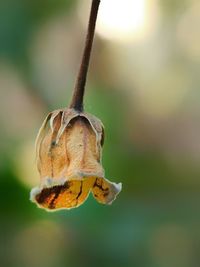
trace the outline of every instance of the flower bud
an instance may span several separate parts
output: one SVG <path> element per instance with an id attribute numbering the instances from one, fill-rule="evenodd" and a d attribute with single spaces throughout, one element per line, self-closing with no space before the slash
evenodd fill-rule
<path id="1" fill-rule="evenodd" d="M 105 204 L 111 204 L 121 190 L 121 183 L 117 184 L 111 182 L 104 177 L 104 170 L 101 164 L 101 154 L 104 136 L 104 129 L 103 125 L 99 119 L 92 115 L 84 112 L 78 112 L 73 109 L 65 109 L 63 110 L 57 110 L 48 114 L 39 131 L 36 143 L 37 166 L 40 174 L 40 185 L 31 190 L 31 200 L 36 203 L 40 207 L 49 210 L 68 209 L 80 206 L 86 199 L 91 191 L 95 199 L 99 202 Z"/>

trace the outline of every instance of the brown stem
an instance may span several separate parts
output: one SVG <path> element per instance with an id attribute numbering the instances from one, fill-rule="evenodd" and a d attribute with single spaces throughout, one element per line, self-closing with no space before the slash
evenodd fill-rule
<path id="1" fill-rule="evenodd" d="M 89 21 L 88 26 L 84 49 L 81 63 L 74 90 L 70 106 L 70 108 L 73 108 L 80 112 L 83 111 L 83 100 L 88 69 L 90 58 L 95 29 L 96 22 L 100 0 L 93 0 L 91 8 Z"/>

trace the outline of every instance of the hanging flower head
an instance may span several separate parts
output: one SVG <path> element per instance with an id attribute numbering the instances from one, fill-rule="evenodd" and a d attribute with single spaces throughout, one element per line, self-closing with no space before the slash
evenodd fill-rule
<path id="1" fill-rule="evenodd" d="M 91 191 L 97 201 L 104 204 L 111 204 L 121 189 L 121 184 L 110 183 L 104 176 L 104 171 L 101 162 L 101 151 L 103 143 L 104 133 L 103 126 L 100 120 L 90 114 L 77 112 L 73 109 L 67 109 L 65 110 L 57 110 L 49 114 L 46 118 L 39 132 L 36 145 L 37 155 L 37 164 L 41 179 L 40 186 L 31 190 L 31 200 L 37 203 L 38 206 L 47 209 L 52 210 L 65 208 L 69 209 L 81 205 L 86 199 Z"/>

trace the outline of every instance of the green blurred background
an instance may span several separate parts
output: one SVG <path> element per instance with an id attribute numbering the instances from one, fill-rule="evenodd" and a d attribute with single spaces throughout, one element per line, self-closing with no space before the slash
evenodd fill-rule
<path id="1" fill-rule="evenodd" d="M 34 155 L 34 139 L 44 118 L 49 111 L 66 106 L 69 102 L 80 59 L 86 27 L 90 0 L 0 0 L 0 7 L 0 152 L 0 197 L 1 207 L 0 224 L 1 228 L 0 241 L 0 266 L 5 267 L 122 267 L 200 267 L 200 138 L 200 87 L 200 4 L 198 0 L 118 0 L 112 1 L 102 0 L 87 86 L 86 99 L 86 110 L 102 119 L 106 130 L 106 139 L 103 154 L 103 163 L 108 179 L 123 183 L 123 189 L 115 202 L 110 206 L 99 205 L 91 196 L 82 207 L 73 210 L 48 213 L 39 209 L 29 201 L 29 193 L 31 188 L 39 183 L 39 177 L 35 168 Z"/>

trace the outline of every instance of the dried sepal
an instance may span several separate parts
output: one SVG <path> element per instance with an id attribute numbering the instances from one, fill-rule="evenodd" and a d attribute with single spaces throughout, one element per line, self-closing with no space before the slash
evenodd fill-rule
<path id="1" fill-rule="evenodd" d="M 97 118 L 90 114 L 77 111 L 73 109 L 65 109 L 63 110 L 57 110 L 48 114 L 43 123 L 38 135 L 36 144 L 37 158 L 37 166 L 41 177 L 40 186 L 32 189 L 31 194 L 31 201 L 36 202 L 39 207 L 49 210 L 66 209 L 77 207 L 85 201 L 91 191 L 98 202 L 105 204 L 110 204 L 121 190 L 121 184 L 112 183 L 104 178 L 104 170 L 101 164 L 101 153 L 104 135 L 103 123 Z"/>

